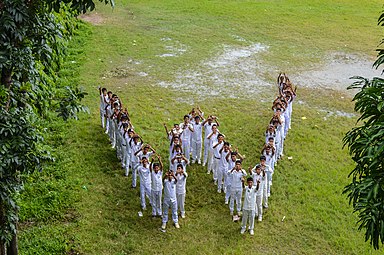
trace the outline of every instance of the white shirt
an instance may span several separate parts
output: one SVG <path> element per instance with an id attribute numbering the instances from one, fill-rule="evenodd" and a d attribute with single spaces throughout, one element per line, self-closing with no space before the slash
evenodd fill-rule
<path id="1" fill-rule="evenodd" d="M 247 175 L 245 171 L 242 169 L 239 171 L 234 170 L 231 174 L 231 170 L 229 171 L 231 180 L 231 189 L 234 190 L 242 190 L 242 178 Z"/>
<path id="2" fill-rule="evenodd" d="M 152 184 L 151 187 L 152 191 L 162 191 L 163 186 L 162 181 L 162 171 L 158 171 L 157 173 L 154 171 L 152 171 L 151 176 L 151 180 Z"/>
<path id="3" fill-rule="evenodd" d="M 252 173 L 253 183 L 256 188 L 257 184 L 257 181 L 260 181 L 259 185 L 259 189 L 257 190 L 257 194 L 255 195 L 260 196 L 263 194 L 263 193 L 265 178 L 262 174 L 262 172 L 259 173 L 261 174 L 257 174 L 254 170 L 256 168 L 252 169 Z"/>
<path id="4" fill-rule="evenodd" d="M 140 178 L 140 184 L 151 185 L 151 175 L 149 167 L 149 165 L 146 166 L 148 167 L 145 167 L 142 165 L 138 167 L 138 171 Z"/>
<path id="5" fill-rule="evenodd" d="M 214 157 L 217 159 L 220 159 L 221 157 L 220 151 L 224 144 L 224 142 L 221 142 L 220 145 L 217 141 L 217 143 L 213 144 Z M 215 146 L 217 147 L 214 147 Z"/>
<path id="6" fill-rule="evenodd" d="M 213 135 L 209 138 L 210 142 L 210 148 L 213 149 L 213 145 L 217 143 L 218 141 L 217 137 L 219 133 L 218 129 L 216 132 L 216 134 L 213 134 L 211 131 L 211 133 L 207 135 L 207 139 L 210 135 L 211 134 Z"/>
<path id="7" fill-rule="evenodd" d="M 244 195 L 243 210 L 255 210 L 256 202 L 256 192 L 257 194 L 256 186 L 252 186 L 250 189 L 249 186 L 246 186 L 245 188 Z"/>
<path id="8" fill-rule="evenodd" d="M 173 168 L 173 172 L 176 172 L 177 168 L 177 165 L 181 164 L 183 167 L 183 171 L 186 172 L 186 168 L 187 162 L 183 159 L 182 158 L 180 162 L 176 159 L 175 161 L 174 159 Z"/>
<path id="9" fill-rule="evenodd" d="M 223 149 L 221 153 L 220 158 L 219 166 L 220 168 L 224 168 L 226 172 L 228 169 L 229 164 L 228 162 L 226 158 L 226 157 L 228 154 L 229 152 L 230 154 L 229 149 L 226 153 L 224 149 Z"/>
<path id="10" fill-rule="evenodd" d="M 173 202 L 174 201 L 176 201 L 176 182 L 173 176 L 170 182 L 168 178 L 165 178 L 164 183 L 164 199 L 169 199 Z"/>
<path id="11" fill-rule="evenodd" d="M 207 137 L 212 131 L 212 124 L 214 123 L 209 124 L 207 121 L 204 125 L 205 139 L 207 139 Z"/>
<path id="12" fill-rule="evenodd" d="M 193 131 L 193 127 L 191 123 L 186 123 L 188 124 L 182 123 L 179 125 L 180 127 L 183 131 L 181 135 L 181 138 L 184 144 L 184 141 L 190 141 L 190 140 L 192 134 L 192 130 L 191 132 L 190 127 Z"/>
<path id="13" fill-rule="evenodd" d="M 139 160 L 140 161 L 141 161 L 143 157 L 147 158 L 148 162 L 150 158 L 153 153 L 152 151 L 148 152 L 145 154 L 144 155 L 143 151 L 140 151 L 137 155 L 137 156 Z"/>
<path id="14" fill-rule="evenodd" d="M 197 142 L 201 142 L 202 140 L 202 126 L 200 121 L 197 125 L 197 123 L 193 123 L 193 127 L 194 131 L 192 135 L 192 137 L 193 141 Z"/>
<path id="15" fill-rule="evenodd" d="M 135 163 L 138 163 L 140 161 L 138 157 L 134 154 L 139 150 L 140 150 L 142 144 L 140 143 L 142 142 L 138 142 L 136 145 L 132 139 L 131 144 L 131 161 Z"/>
<path id="16" fill-rule="evenodd" d="M 177 181 L 176 186 L 176 194 L 185 194 L 186 192 L 186 181 L 188 176 L 187 173 L 184 172 L 184 174 L 176 174 Z"/>

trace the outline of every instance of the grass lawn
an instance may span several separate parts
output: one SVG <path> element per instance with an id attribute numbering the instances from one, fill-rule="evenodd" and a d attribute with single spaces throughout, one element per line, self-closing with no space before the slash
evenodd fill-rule
<path id="1" fill-rule="evenodd" d="M 137 132 L 166 158 L 168 145 L 162 125 L 181 121 L 183 115 L 197 104 L 207 113 L 218 115 L 221 123 L 220 130 L 247 158 L 244 163 L 245 167 L 256 163 L 263 143 L 263 133 L 272 114 L 270 107 L 278 88 L 272 86 L 246 87 L 242 76 L 237 76 L 238 71 L 250 70 L 241 65 L 243 58 L 235 58 L 238 62 L 228 62 L 228 53 L 246 53 L 256 45 L 265 47 L 249 63 L 261 64 L 261 77 L 271 83 L 281 70 L 293 75 L 322 61 L 327 54 L 334 52 L 356 53 L 368 58 L 374 56 L 374 49 L 380 39 L 380 31 L 375 23 L 383 3 L 376 1 L 190 1 L 117 1 L 113 11 L 109 6 L 97 5 L 97 13 L 89 16 L 100 23 L 96 25 L 83 25 L 72 43 L 63 75 L 82 85 L 90 95 L 84 101 L 92 113 L 81 115 L 81 121 L 59 122 L 50 125 L 57 161 L 40 174 L 31 176 L 22 198 L 20 247 L 22 254 L 239 254 L 380 254 L 365 243 L 363 233 L 357 231 L 356 220 L 345 196 L 341 194 L 353 165 L 346 150 L 342 150 L 342 137 L 356 123 L 357 117 L 344 117 L 336 112 L 353 113 L 351 97 L 343 92 L 298 87 L 298 99 L 294 104 L 292 128 L 285 143 L 285 155 L 294 157 L 280 161 L 275 172 L 271 198 L 263 222 L 256 225 L 255 236 L 240 235 L 240 224 L 232 222 L 222 194 L 217 194 L 211 179 L 202 166 L 191 166 L 188 171 L 186 206 L 187 218 L 180 220 L 181 229 L 177 230 L 169 225 L 166 233 L 159 232 L 160 219 L 152 219 L 148 210 L 141 219 L 136 215 L 140 209 L 139 190 L 130 188 L 131 178 L 123 178 L 123 172 L 99 123 L 97 86 L 101 85 L 119 94 L 128 109 Z M 209 75 L 210 79 L 197 78 L 196 73 Z M 198 87 L 194 88 L 194 81 L 202 82 Z M 226 84 L 228 80 L 238 82 Z"/>

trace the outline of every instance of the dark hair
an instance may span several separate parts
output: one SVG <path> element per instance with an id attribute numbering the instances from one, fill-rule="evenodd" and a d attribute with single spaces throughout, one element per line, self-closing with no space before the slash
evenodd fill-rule
<path id="1" fill-rule="evenodd" d="M 198 115 L 193 118 L 197 119 L 201 117 L 200 116 Z"/>
<path id="2" fill-rule="evenodd" d="M 248 177 L 247 180 L 247 182 L 252 181 L 253 183 L 253 178 L 252 177 Z"/>
<path id="3" fill-rule="evenodd" d="M 224 145 L 229 146 L 230 145 L 229 142 L 224 142 Z"/>
<path id="4" fill-rule="evenodd" d="M 153 163 L 153 167 L 159 167 L 160 166 L 159 163 Z"/>
<path id="5" fill-rule="evenodd" d="M 112 94 L 112 97 L 117 97 L 117 95 L 116 94 Z M 112 92 L 111 91 L 111 93 L 112 93 Z"/>
<path id="6" fill-rule="evenodd" d="M 128 127 L 128 123 L 122 123 L 122 125 L 124 129 Z"/>
<path id="7" fill-rule="evenodd" d="M 260 169 L 261 167 L 260 163 L 259 165 L 258 163 L 255 167 L 256 169 Z"/>
<path id="8" fill-rule="evenodd" d="M 266 160 L 266 158 L 263 154 L 261 157 L 260 155 L 260 160 Z"/>
<path id="9" fill-rule="evenodd" d="M 182 118 L 186 119 L 184 118 L 189 118 L 189 115 L 183 115 L 185 116 Z"/>
<path id="10" fill-rule="evenodd" d="M 107 94 L 112 94 L 112 91 L 108 91 Z"/>
<path id="11" fill-rule="evenodd" d="M 140 159 L 142 160 L 147 159 L 148 161 L 147 157 L 144 156 Z"/>
<path id="12" fill-rule="evenodd" d="M 238 152 L 233 151 L 232 153 L 231 151 L 231 155 L 235 155 L 236 157 L 237 153 Z"/>
<path id="13" fill-rule="evenodd" d="M 241 160 L 237 160 L 236 159 L 235 164 L 239 164 L 237 163 L 242 164 Z"/>
<path id="14" fill-rule="evenodd" d="M 274 140 L 274 136 L 273 138 L 272 136 L 267 139 L 269 140 Z"/>
<path id="15" fill-rule="evenodd" d="M 177 167 L 177 168 L 181 167 L 179 168 L 183 168 L 182 164 L 178 164 Z"/>
<path id="16" fill-rule="evenodd" d="M 220 133 L 221 134 L 218 134 L 217 138 L 222 137 L 224 137 L 224 135 Z"/>
<path id="17" fill-rule="evenodd" d="M 102 88 L 102 92 L 104 92 L 108 90 L 106 88 Z"/>
<path id="18" fill-rule="evenodd" d="M 212 125 L 213 128 L 213 126 L 217 126 L 216 122 L 215 124 L 214 122 Z"/>

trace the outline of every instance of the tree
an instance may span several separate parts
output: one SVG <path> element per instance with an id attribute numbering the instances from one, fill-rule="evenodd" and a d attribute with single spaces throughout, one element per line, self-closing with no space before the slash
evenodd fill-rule
<path id="1" fill-rule="evenodd" d="M 346 186 L 344 191 L 358 216 L 359 230 L 365 229 L 365 241 L 369 240 L 374 249 L 379 249 L 384 242 L 384 78 L 376 77 L 370 80 L 362 77 L 351 77 L 358 80 L 347 89 L 359 89 L 353 100 L 355 103 L 355 110 L 361 114 L 358 120 L 359 126 L 354 128 L 347 133 L 343 139 L 344 145 L 348 147 L 350 154 L 356 165 L 349 175 L 352 179 L 351 183 Z M 379 55 L 373 66 L 377 68 L 384 63 L 384 49 L 377 49 Z M 378 20 L 378 24 L 384 26 L 384 11 Z M 380 45 L 384 43 L 383 39 Z"/>
<path id="2" fill-rule="evenodd" d="M 17 254 L 17 235 L 18 208 L 15 198 L 23 186 L 20 176 L 40 168 L 42 162 L 50 158 L 49 153 L 42 149 L 43 140 L 41 134 L 41 128 L 37 124 L 41 118 L 46 117 L 48 111 L 58 111 L 60 116 L 66 119 L 76 117 L 76 113 L 84 109 L 79 103 L 85 94 L 75 86 L 71 87 L 60 84 L 57 73 L 65 55 L 65 46 L 75 28 L 74 16 L 95 9 L 94 0 L 1 0 L 0 5 L 0 136 L 0 227 L 0 254 Z M 113 0 L 98 0 L 102 2 L 114 5 Z"/>

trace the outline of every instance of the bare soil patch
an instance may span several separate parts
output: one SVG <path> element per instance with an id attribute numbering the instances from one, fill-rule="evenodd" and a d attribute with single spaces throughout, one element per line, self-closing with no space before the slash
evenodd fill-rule
<path id="1" fill-rule="evenodd" d="M 82 20 L 90 23 L 94 25 L 100 25 L 105 23 L 105 20 L 99 13 L 95 12 L 90 12 L 92 13 L 83 14 L 78 17 L 78 18 Z"/>

